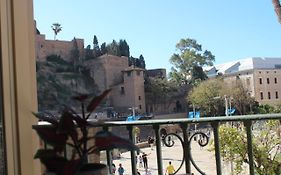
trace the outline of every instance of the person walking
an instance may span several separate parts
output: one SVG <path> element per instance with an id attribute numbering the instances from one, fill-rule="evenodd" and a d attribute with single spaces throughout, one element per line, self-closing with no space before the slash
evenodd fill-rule
<path id="1" fill-rule="evenodd" d="M 142 155 L 139 155 L 138 159 L 139 157 L 139 168 L 142 168 L 143 166 L 143 160 Z"/>
<path id="2" fill-rule="evenodd" d="M 147 156 L 149 156 L 144 152 L 143 151 L 142 157 L 144 165 L 144 168 L 147 169 L 148 167 L 148 160 Z"/>
<path id="3" fill-rule="evenodd" d="M 175 170 L 170 160 L 169 163 L 169 164 L 166 169 L 165 174 L 166 175 L 167 172 L 168 174 L 169 175 L 174 175 L 175 171 Z"/>
<path id="4" fill-rule="evenodd" d="M 116 167 L 114 163 L 112 165 L 112 174 L 115 175 L 116 169 Z"/>
<path id="5" fill-rule="evenodd" d="M 124 167 L 123 169 L 121 162 L 119 165 L 118 171 L 119 175 L 124 175 L 124 170 L 125 172 Z"/>

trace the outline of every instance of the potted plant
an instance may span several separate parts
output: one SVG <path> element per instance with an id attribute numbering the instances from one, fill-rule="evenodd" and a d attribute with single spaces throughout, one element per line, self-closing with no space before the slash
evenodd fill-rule
<path id="1" fill-rule="evenodd" d="M 138 148 L 130 141 L 117 136 L 108 131 L 99 131 L 93 136 L 89 136 L 89 129 L 98 123 L 88 121 L 88 120 L 92 113 L 111 90 L 106 90 L 100 95 L 93 98 L 86 107 L 85 104 L 90 95 L 79 95 L 71 98 L 78 101 L 81 103 L 81 113 L 77 113 L 74 109 L 65 105 L 63 111 L 58 117 L 54 115 L 40 112 L 36 113 L 32 113 L 41 121 L 49 122 L 47 125 L 37 125 L 32 127 L 37 132 L 39 136 L 46 144 L 51 145 L 46 149 L 40 148 L 37 152 L 34 157 L 39 159 L 45 166 L 48 173 L 59 175 L 85 175 L 90 172 L 92 174 L 102 174 L 100 170 L 106 170 L 106 165 L 98 163 L 88 163 L 88 155 L 96 153 L 102 150 L 109 150 L 115 148 L 124 148 L 130 150 L 138 150 Z M 68 158 L 64 157 L 63 152 L 67 145 L 72 149 L 72 155 Z M 91 145 L 88 142 L 94 140 L 95 144 Z"/>

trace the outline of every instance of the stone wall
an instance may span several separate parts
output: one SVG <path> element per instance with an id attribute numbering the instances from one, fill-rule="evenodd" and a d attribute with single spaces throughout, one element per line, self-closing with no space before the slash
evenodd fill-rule
<path id="1" fill-rule="evenodd" d="M 60 55 L 64 60 L 69 61 L 71 60 L 69 60 L 71 57 L 71 51 L 73 48 L 73 40 L 69 41 L 53 40 L 46 40 L 45 35 L 36 35 L 35 40 L 36 46 L 36 59 L 39 61 L 44 61 L 48 55 Z M 76 39 L 81 58 L 84 57 L 84 40 L 82 39 Z"/>

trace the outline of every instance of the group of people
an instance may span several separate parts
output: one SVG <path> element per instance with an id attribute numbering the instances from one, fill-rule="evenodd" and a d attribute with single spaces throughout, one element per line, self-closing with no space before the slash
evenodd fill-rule
<path id="1" fill-rule="evenodd" d="M 112 174 L 115 175 L 116 171 L 118 172 L 118 175 L 124 175 L 125 170 L 121 163 L 119 165 L 118 170 L 116 167 L 114 163 L 112 165 Z"/>
<path id="2" fill-rule="evenodd" d="M 138 168 L 145 168 L 143 169 L 145 170 L 144 175 L 152 175 L 151 172 L 148 167 L 148 157 L 150 153 L 148 154 L 144 152 L 141 153 L 143 154 L 138 154 L 136 157 L 136 163 L 138 166 Z M 125 170 L 121 163 L 120 163 L 118 168 L 116 168 L 115 164 L 112 164 L 112 174 L 115 175 L 124 175 Z M 170 160 L 168 166 L 167 166 L 165 171 L 165 175 L 173 175 L 175 172 L 174 166 L 173 166 L 171 161 Z M 154 139 L 152 137 L 148 137 L 148 143 L 150 146 L 152 150 L 154 148 L 152 148 L 154 141 Z M 171 141 L 171 137 L 168 137 L 167 141 L 169 145 Z M 139 171 L 137 170 L 137 174 L 140 175 L 141 175 Z M 161 141 L 165 142 L 163 140 Z M 161 138 L 163 139 L 163 137 Z M 116 174 L 117 173 L 119 174 Z"/>
<path id="3" fill-rule="evenodd" d="M 112 174 L 115 175 L 117 170 L 118 174 L 119 175 L 124 175 L 125 170 L 121 163 L 120 162 L 118 169 L 116 168 L 115 164 L 112 164 Z M 175 172 L 174 166 L 172 164 L 170 160 L 169 163 L 166 169 L 165 174 L 166 175 L 173 175 Z M 152 175 L 149 169 L 148 168 L 147 164 L 148 163 L 144 164 L 145 171 L 145 175 Z M 146 157 L 145 159 L 141 158 L 143 159 L 141 160 L 146 160 L 147 158 L 147 155 L 145 155 L 145 153 L 142 154 L 146 156 L 143 156 Z M 141 175 L 139 171 L 137 169 L 137 174 L 140 175 Z M 142 164 L 139 165 L 142 166 Z"/>

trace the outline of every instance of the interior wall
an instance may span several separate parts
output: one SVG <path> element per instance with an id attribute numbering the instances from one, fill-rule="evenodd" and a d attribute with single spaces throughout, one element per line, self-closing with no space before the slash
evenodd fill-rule
<path id="1" fill-rule="evenodd" d="M 41 174 L 39 161 L 34 160 L 33 157 L 39 144 L 39 140 L 35 133 L 32 129 L 32 125 L 36 123 L 35 117 L 32 116 L 31 111 L 37 111 L 36 75 L 35 50 L 33 11 L 33 4 L 32 0 L 0 0 L 0 27 L 1 37 L 2 69 L 2 89 L 3 107 L 2 111 L 4 120 L 6 152 L 7 162 L 7 174 L 12 175 L 36 175 Z"/>

